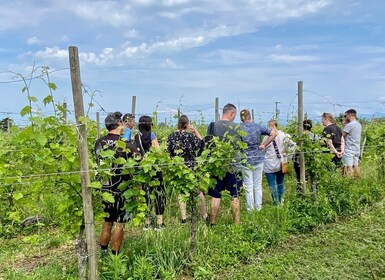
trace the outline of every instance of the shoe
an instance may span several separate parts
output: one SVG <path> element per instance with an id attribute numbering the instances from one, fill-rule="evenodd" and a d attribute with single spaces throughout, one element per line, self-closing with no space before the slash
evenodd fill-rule
<path id="1" fill-rule="evenodd" d="M 188 223 L 187 222 L 187 219 L 181 219 L 181 223 L 184 224 Z"/>
<path id="2" fill-rule="evenodd" d="M 165 224 L 163 223 L 159 225 L 158 225 L 153 229 L 156 231 L 161 231 L 165 229 Z"/>
<path id="3" fill-rule="evenodd" d="M 143 228 L 143 231 L 148 231 L 152 229 L 150 225 L 151 224 L 145 224 Z"/>

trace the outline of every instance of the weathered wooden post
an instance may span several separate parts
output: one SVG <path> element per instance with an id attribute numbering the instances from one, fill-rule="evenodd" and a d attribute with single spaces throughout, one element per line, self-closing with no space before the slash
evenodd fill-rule
<path id="1" fill-rule="evenodd" d="M 298 139 L 299 137 L 298 145 L 300 150 L 299 155 L 300 174 L 300 178 L 301 190 L 302 194 L 305 194 L 306 190 L 306 186 L 305 165 L 305 161 L 303 149 L 303 142 L 302 138 L 303 132 L 303 83 L 302 81 L 298 81 Z"/>
<path id="2" fill-rule="evenodd" d="M 79 140 L 78 145 L 80 160 L 80 174 L 82 189 L 83 208 L 85 228 L 89 269 L 88 274 L 90 280 L 98 279 L 98 271 L 97 264 L 98 255 L 94 225 L 94 217 L 92 203 L 92 197 L 91 188 L 89 188 L 90 182 L 88 158 L 89 160 L 87 142 L 87 130 L 83 120 L 84 114 L 84 109 L 80 73 L 80 69 L 78 52 L 78 48 L 74 46 L 69 46 L 69 57 L 72 87 L 75 110 L 76 124 L 78 127 Z"/>

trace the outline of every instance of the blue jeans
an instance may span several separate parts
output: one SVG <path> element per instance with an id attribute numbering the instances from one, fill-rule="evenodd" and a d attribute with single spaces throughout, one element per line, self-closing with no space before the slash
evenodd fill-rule
<path id="1" fill-rule="evenodd" d="M 282 202 L 282 200 L 284 192 L 284 174 L 280 171 L 273 173 L 266 173 L 266 177 L 268 182 L 269 187 L 271 191 L 272 198 L 274 205 L 278 205 L 278 203 Z"/>

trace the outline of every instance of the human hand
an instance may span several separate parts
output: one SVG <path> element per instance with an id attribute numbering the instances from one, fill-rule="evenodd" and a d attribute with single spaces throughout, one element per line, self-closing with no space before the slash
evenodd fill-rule
<path id="1" fill-rule="evenodd" d="M 188 129 L 193 132 L 196 132 L 196 128 L 190 124 L 190 125 L 187 126 L 187 130 Z"/>
<path id="2" fill-rule="evenodd" d="M 266 148 L 264 144 L 260 144 L 262 145 L 259 145 L 258 149 L 259 147 L 259 150 L 264 150 Z"/>

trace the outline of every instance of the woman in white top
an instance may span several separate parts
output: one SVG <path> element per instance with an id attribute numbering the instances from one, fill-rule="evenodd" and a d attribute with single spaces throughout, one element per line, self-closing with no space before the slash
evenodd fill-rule
<path id="1" fill-rule="evenodd" d="M 284 187 L 284 175 L 281 170 L 281 162 L 287 162 L 287 150 L 295 150 L 295 143 L 291 140 L 289 135 L 282 131 L 277 129 L 278 125 L 275 120 L 271 120 L 268 122 L 268 126 L 271 131 L 275 131 L 277 135 L 275 139 L 270 144 L 266 146 L 266 149 L 264 165 L 264 170 L 272 196 L 273 203 L 276 205 L 283 203 Z M 266 140 L 266 136 L 264 140 Z"/>

